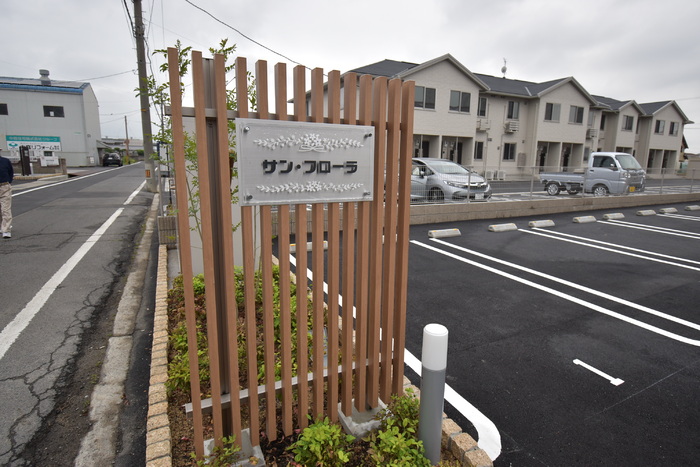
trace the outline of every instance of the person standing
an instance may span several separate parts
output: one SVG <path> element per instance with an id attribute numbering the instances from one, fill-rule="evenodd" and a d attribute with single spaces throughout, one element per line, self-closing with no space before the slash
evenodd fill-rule
<path id="1" fill-rule="evenodd" d="M 12 218 L 11 208 L 12 198 L 12 189 L 11 184 L 14 177 L 14 172 L 11 162 L 7 158 L 0 156 L 0 213 L 2 237 L 5 239 L 11 238 Z"/>

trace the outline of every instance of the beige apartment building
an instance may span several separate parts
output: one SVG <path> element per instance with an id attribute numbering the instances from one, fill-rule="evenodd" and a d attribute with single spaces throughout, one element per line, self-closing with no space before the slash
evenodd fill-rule
<path id="1" fill-rule="evenodd" d="M 354 73 L 416 81 L 414 140 L 414 156 L 448 159 L 472 168 L 492 179 L 527 176 L 542 170 L 573 171 L 587 163 L 589 153 L 597 151 L 619 151 L 631 153 L 652 173 L 674 173 L 682 158 L 683 126 L 691 123 L 676 102 L 641 103 L 619 100 L 591 94 L 572 76 L 539 83 L 473 73 L 451 55 L 447 54 L 421 64 L 387 60 L 350 70 Z"/>

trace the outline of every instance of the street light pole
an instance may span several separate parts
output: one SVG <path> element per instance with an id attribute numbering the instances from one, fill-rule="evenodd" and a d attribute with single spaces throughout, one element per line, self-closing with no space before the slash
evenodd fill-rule
<path id="1" fill-rule="evenodd" d="M 133 0 L 135 24 L 134 32 L 137 50 L 137 58 L 139 82 L 141 114 L 143 139 L 145 174 L 147 187 L 148 191 L 153 193 L 157 192 L 157 186 L 154 168 L 152 135 L 149 98 L 147 91 L 147 76 L 144 37 L 144 31 L 141 0 Z"/>

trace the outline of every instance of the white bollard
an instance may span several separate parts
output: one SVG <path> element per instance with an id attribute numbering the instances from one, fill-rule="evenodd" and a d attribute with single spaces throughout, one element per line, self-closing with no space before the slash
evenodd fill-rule
<path id="1" fill-rule="evenodd" d="M 448 340 L 448 331 L 445 326 L 433 323 L 425 326 L 423 331 L 422 360 L 418 438 L 423 442 L 426 458 L 430 460 L 432 466 L 440 463 L 442 423 L 442 417 L 444 406 L 444 392 L 445 386 Z"/>

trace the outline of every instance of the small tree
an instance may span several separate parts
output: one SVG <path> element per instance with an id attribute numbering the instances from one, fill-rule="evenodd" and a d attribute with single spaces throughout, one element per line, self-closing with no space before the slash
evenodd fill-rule
<path id="1" fill-rule="evenodd" d="M 201 235 L 199 181 L 197 173 L 198 163 L 198 154 L 195 137 L 185 132 L 185 149 L 186 169 L 188 173 L 188 181 L 187 185 L 188 213 L 195 221 L 193 229 Z M 167 80 L 160 84 L 152 74 L 147 79 L 147 92 L 160 121 L 160 128 L 156 136 L 156 140 L 168 145 L 172 145 L 172 130 L 171 117 L 164 115 L 164 108 L 171 104 L 170 86 Z M 185 46 L 178 40 L 174 46 L 178 54 L 178 73 L 181 79 L 188 73 L 191 63 L 189 56 L 192 50 L 191 46 Z M 235 121 L 228 121 L 229 163 L 232 178 L 237 177 L 235 142 Z M 234 69 L 235 64 L 227 64 L 237 46 L 228 44 L 228 39 L 222 39 L 217 48 L 208 48 L 211 54 L 223 54 L 226 63 L 225 70 L 227 74 Z M 246 91 L 250 105 L 255 110 L 256 104 L 255 85 L 252 74 L 247 72 L 248 86 Z M 236 110 L 236 90 L 227 90 L 227 110 Z M 168 73 L 169 65 L 167 61 L 167 49 L 158 49 L 153 53 L 165 56 L 166 60 L 160 67 L 161 73 Z M 231 194 L 231 203 L 237 203 L 238 185 L 232 185 Z M 140 96 L 140 88 L 135 88 L 136 96 Z M 185 87 L 182 81 L 180 88 L 183 95 Z M 158 154 L 156 160 L 163 163 Z"/>

